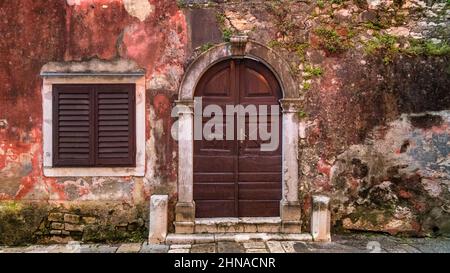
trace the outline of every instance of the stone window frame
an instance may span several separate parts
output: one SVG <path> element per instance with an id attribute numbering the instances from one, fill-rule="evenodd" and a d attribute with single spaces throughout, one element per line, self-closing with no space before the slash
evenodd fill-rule
<path id="1" fill-rule="evenodd" d="M 217 45 L 198 56 L 187 69 L 179 88 L 179 95 L 176 103 L 182 110 L 178 112 L 178 135 L 188 136 L 178 140 L 178 198 L 175 209 L 175 232 L 187 234 L 195 232 L 195 202 L 193 198 L 193 102 L 196 86 L 202 75 L 215 64 L 223 60 L 231 58 L 250 58 L 261 62 L 272 71 L 277 78 L 282 89 L 283 97 L 280 101 L 282 112 L 282 159 L 282 198 L 280 202 L 280 209 L 281 231 L 285 233 L 301 233 L 301 210 L 299 196 L 299 172 L 298 153 L 301 122 L 298 114 L 301 110 L 303 102 L 297 89 L 297 84 L 293 77 L 288 64 L 283 58 L 272 49 L 255 41 L 251 40 L 244 36 L 236 36 L 231 38 L 230 42 Z"/>
<path id="2" fill-rule="evenodd" d="M 64 63 L 60 65 L 45 65 L 41 72 L 41 77 L 43 78 L 42 93 L 43 121 L 43 172 L 45 177 L 96 177 L 100 176 L 119 177 L 130 176 L 143 177 L 145 174 L 145 130 L 146 126 L 145 101 L 145 92 L 146 88 L 145 73 L 142 71 L 127 71 L 123 72 L 111 71 L 102 72 L 82 71 L 57 71 L 66 66 Z M 136 84 L 135 94 L 136 102 L 135 108 L 136 114 L 136 165 L 133 167 L 53 167 L 53 84 Z M 77 67 L 89 67 L 89 65 L 80 65 Z M 45 69 L 48 67 L 58 69 Z"/>

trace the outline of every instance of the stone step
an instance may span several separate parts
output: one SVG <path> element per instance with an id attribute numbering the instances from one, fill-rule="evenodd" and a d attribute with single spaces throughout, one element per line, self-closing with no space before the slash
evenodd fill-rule
<path id="1" fill-rule="evenodd" d="M 264 233 L 281 233 L 281 219 L 278 217 L 243 217 L 241 218 L 206 218 L 196 219 L 195 222 L 194 233 L 204 233 L 208 234 L 223 233 L 257 233 L 255 232 Z"/>
<path id="2" fill-rule="evenodd" d="M 261 241 L 312 241 L 312 237 L 311 234 L 303 233 L 294 234 L 272 233 L 227 233 L 205 234 L 180 234 L 170 233 L 166 238 L 166 244 L 200 244 L 204 243 L 225 242 L 238 242 Z"/>

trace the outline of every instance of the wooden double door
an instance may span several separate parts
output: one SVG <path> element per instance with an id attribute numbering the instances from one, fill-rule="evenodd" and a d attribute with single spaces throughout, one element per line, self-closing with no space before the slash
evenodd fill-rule
<path id="1" fill-rule="evenodd" d="M 272 132 L 274 126 L 278 126 L 278 147 L 269 151 L 261 151 L 261 144 L 271 142 L 262 140 L 258 131 L 258 139 L 250 139 L 250 130 L 254 121 L 246 114 L 245 119 L 245 139 L 239 141 L 237 135 L 237 114 L 226 113 L 226 105 L 241 105 L 245 107 L 252 104 L 257 108 L 267 106 L 267 113 L 271 114 L 271 105 L 278 105 L 281 97 L 281 88 L 274 74 L 263 63 L 250 59 L 230 59 L 218 63 L 211 67 L 202 77 L 196 87 L 195 96 L 202 97 L 203 109 L 212 104 L 220 106 L 224 110 L 223 118 L 224 124 L 228 115 L 233 115 L 234 123 L 234 136 L 232 140 L 226 139 L 226 124 L 223 128 L 224 140 L 194 140 L 194 186 L 193 190 L 196 207 L 196 217 L 200 218 L 219 217 L 268 217 L 279 216 L 282 187 L 281 180 L 282 161 L 281 152 L 281 115 L 279 111 L 276 116 L 278 123 L 273 123 L 268 116 L 267 132 Z M 207 121 L 211 118 L 203 118 L 203 126 Z"/>

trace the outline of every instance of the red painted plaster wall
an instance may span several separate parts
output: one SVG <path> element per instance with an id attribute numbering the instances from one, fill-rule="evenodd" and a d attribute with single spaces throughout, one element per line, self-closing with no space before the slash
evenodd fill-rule
<path id="1" fill-rule="evenodd" d="M 156 176 L 172 181 L 176 181 L 173 155 L 174 144 L 170 137 L 171 116 L 167 110 L 183 71 L 183 67 L 187 45 L 187 28 L 183 12 L 177 8 L 176 1 L 148 1 L 152 8 L 145 20 L 142 21 L 127 10 L 121 0 L 93 0 L 71 1 L 20 0 L 0 2 L 0 56 L 0 119 L 7 120 L 8 126 L 0 130 L 0 199 L 5 200 L 79 200 L 116 199 L 130 201 L 137 198 L 146 198 L 155 190 L 152 179 Z M 41 90 L 42 80 L 39 73 L 42 66 L 50 61 L 67 62 L 93 59 L 112 60 L 119 58 L 131 59 L 145 69 L 147 81 L 168 73 L 173 76 L 161 90 L 148 90 L 147 115 L 147 138 L 157 138 L 152 141 L 155 145 L 150 155 L 156 158 L 159 167 L 154 170 L 147 170 L 152 176 L 142 182 L 134 178 L 64 179 L 44 178 L 42 171 L 42 107 Z M 165 134 L 151 134 L 149 129 L 159 127 Z"/>

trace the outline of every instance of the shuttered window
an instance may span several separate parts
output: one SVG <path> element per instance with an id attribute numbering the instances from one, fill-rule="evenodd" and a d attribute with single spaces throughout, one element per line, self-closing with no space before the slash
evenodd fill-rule
<path id="1" fill-rule="evenodd" d="M 107 84 L 103 85 L 53 85 L 53 166 L 58 167 L 135 167 L 136 150 L 135 139 L 135 85 L 129 84 L 118 84 L 112 85 Z"/>

